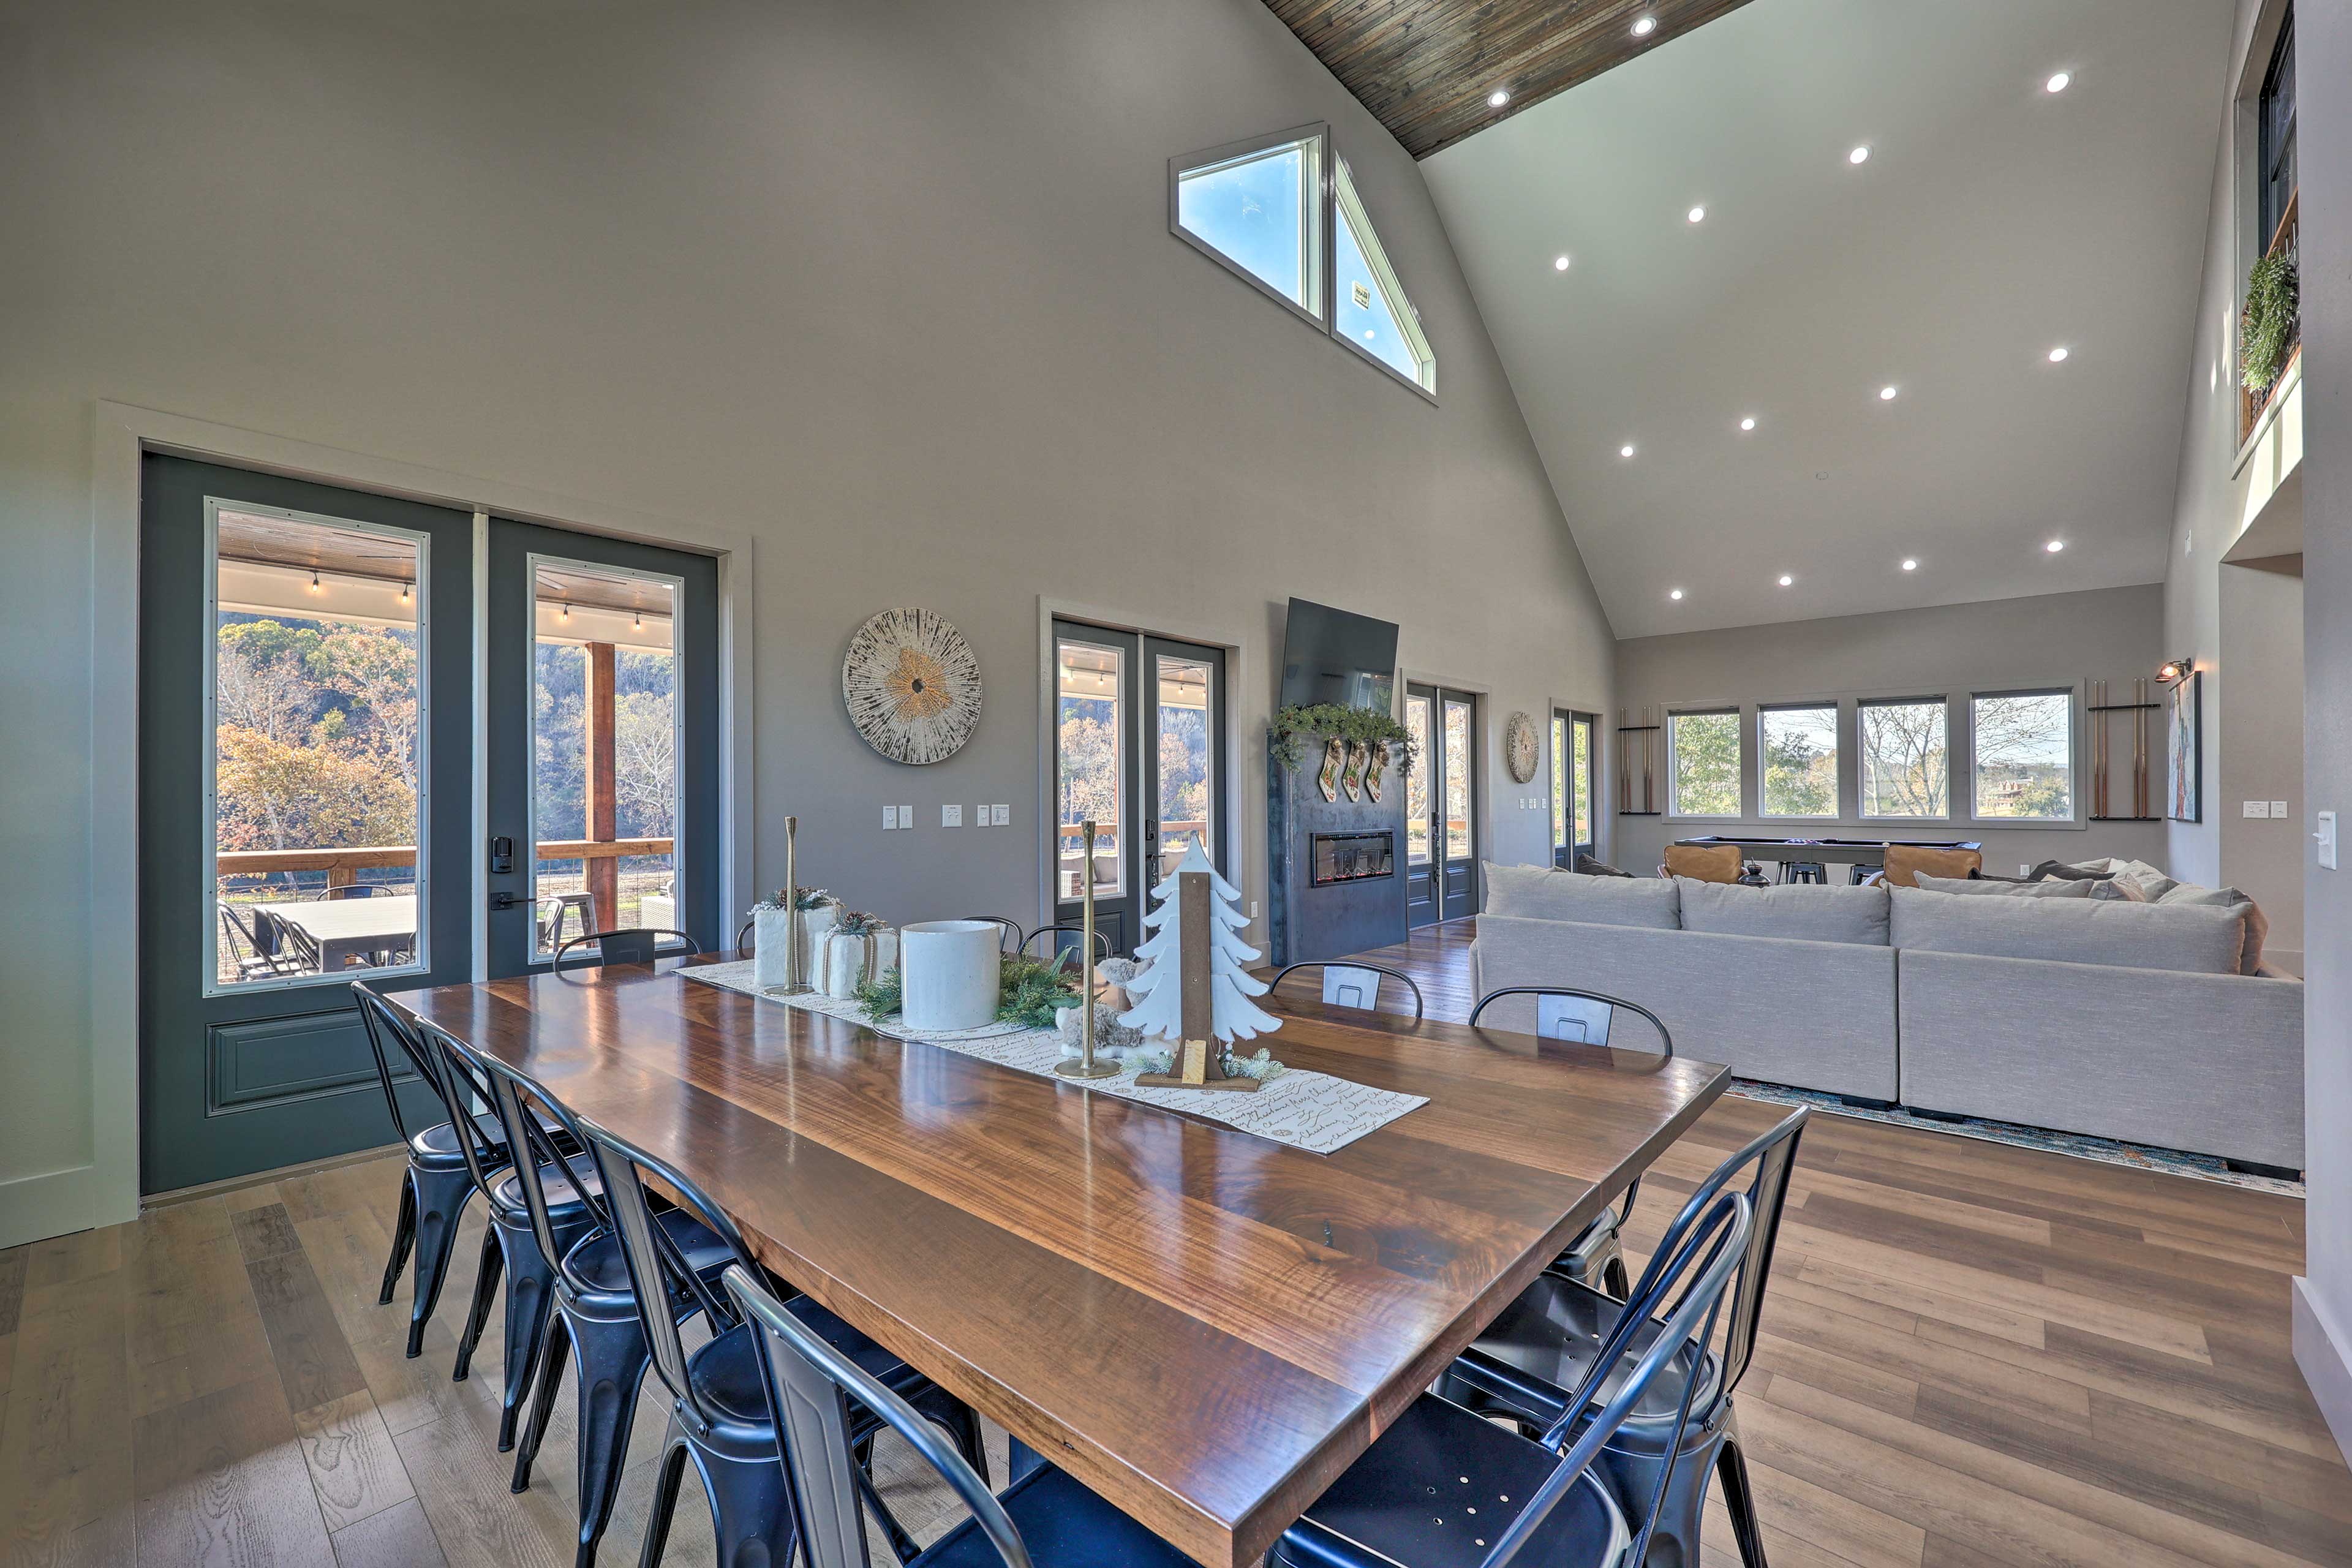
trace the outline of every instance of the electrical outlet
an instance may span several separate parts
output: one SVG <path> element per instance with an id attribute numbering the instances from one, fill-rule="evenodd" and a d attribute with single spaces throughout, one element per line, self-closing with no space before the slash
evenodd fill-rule
<path id="1" fill-rule="evenodd" d="M 2289 816 L 2288 802 L 2282 800 L 2274 800 L 2270 803 L 2270 816 L 2274 819 L 2286 819 Z"/>
<path id="2" fill-rule="evenodd" d="M 896 830 L 898 826 L 898 808 L 894 805 L 884 805 L 883 810 L 883 830 Z"/>
<path id="3" fill-rule="evenodd" d="M 2316 830 L 2313 836 L 2316 845 L 2316 862 L 2321 868 L 2337 869 L 2336 841 L 2336 813 L 2331 810 L 2316 813 Z"/>
<path id="4" fill-rule="evenodd" d="M 1248 906 L 1248 914 L 1250 919 L 1254 921 L 1258 918 L 1258 901 L 1251 900 Z"/>
<path id="5" fill-rule="evenodd" d="M 1010 821 L 1008 804 L 999 803 L 991 806 L 991 818 L 992 826 L 1008 826 Z"/>
<path id="6" fill-rule="evenodd" d="M 960 827 L 962 824 L 962 809 L 961 804 L 946 804 L 941 805 L 941 826 L 946 827 Z"/>
<path id="7" fill-rule="evenodd" d="M 2032 871 L 2031 864 L 2021 863 L 2019 873 L 2021 877 L 2030 876 Z"/>
<path id="8" fill-rule="evenodd" d="M 2269 803 L 2264 800 L 2245 800 L 2241 803 L 2242 818 L 2252 819 L 2267 818 L 2269 815 Z"/>

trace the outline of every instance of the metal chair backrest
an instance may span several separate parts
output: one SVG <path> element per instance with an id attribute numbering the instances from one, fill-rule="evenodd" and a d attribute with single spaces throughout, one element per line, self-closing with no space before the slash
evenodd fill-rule
<path id="1" fill-rule="evenodd" d="M 552 967 L 561 970 L 566 954 L 575 948 L 593 944 L 597 952 L 595 965 L 632 963 L 650 964 L 660 955 L 660 940 L 674 937 L 684 942 L 687 954 L 695 951 L 694 938 L 683 931 L 655 928 L 628 928 L 584 935 L 566 941 L 556 950 Z M 584 963 L 574 967 L 589 967 Z"/>
<path id="2" fill-rule="evenodd" d="M 577 1291 L 594 1290 L 594 1284 L 574 1271 L 555 1235 L 541 1167 L 569 1168 L 541 1113 L 562 1130 L 576 1147 L 585 1149 L 579 1125 L 572 1112 L 537 1081 L 489 1056 L 458 1045 L 471 1065 L 485 1076 L 492 1091 L 491 1103 L 510 1150 L 515 1151 L 514 1171 L 540 1250 Z M 595 1228 L 611 1229 L 610 1210 L 591 1184 L 573 1182 L 572 1189 L 585 1204 Z"/>
<path id="3" fill-rule="evenodd" d="M 1562 1497 L 1583 1476 L 1641 1405 L 1657 1381 L 1686 1349 L 1694 1366 L 1704 1354 L 1722 1310 L 1724 1293 L 1753 1247 L 1753 1210 L 1744 1194 L 1720 1194 L 1680 1239 L 1670 1237 L 1620 1319 L 1626 1331 L 1612 1334 L 1578 1394 L 1541 1441 L 1562 1454 L 1561 1462 L 1502 1531 L 1480 1568 L 1502 1568 L 1517 1555 Z M 1661 1465 L 1645 1506 L 1636 1511 L 1633 1496 L 1619 1497 L 1635 1532 L 1630 1548 L 1618 1562 L 1644 1563 L 1675 1466 Z M 1685 1377 L 1670 1439 L 1662 1451 L 1678 1454 L 1700 1380 Z M 1661 1331 L 1646 1349 L 1636 1349 L 1630 1328 L 1648 1321 L 1671 1296 L 1674 1300 Z M 1585 1408 L 1592 1391 L 1627 1362 L 1633 1364 L 1618 1392 L 1596 1412 Z"/>
<path id="4" fill-rule="evenodd" d="M 263 940 L 263 949 L 271 958 L 282 960 L 289 950 L 296 961 L 316 970 L 324 970 L 324 960 L 320 949 L 299 926 L 278 918 L 265 908 L 257 908 L 253 911 L 255 931 Z"/>
<path id="5" fill-rule="evenodd" d="M 572 1122 L 592 1155 L 604 1187 L 605 1208 L 618 1237 L 656 1373 L 676 1397 L 677 1413 L 708 1432 L 715 1420 L 694 1393 L 688 1375 L 687 1352 L 669 1302 L 681 1296 L 691 1297 L 707 1313 L 714 1334 L 733 1327 L 737 1317 L 721 1292 L 714 1291 L 688 1263 L 667 1229 L 656 1222 L 644 1177 L 648 1173 L 660 1181 L 676 1204 L 715 1233 L 730 1248 L 736 1264 L 756 1278 L 761 1271 L 731 1218 L 692 1181 L 658 1158 L 575 1111 Z"/>
<path id="6" fill-rule="evenodd" d="M 1002 930 L 999 940 L 1000 952 L 1019 952 L 1025 947 L 1027 933 L 1018 922 L 1009 918 L 999 915 L 974 915 L 963 917 L 969 921 L 982 921 L 998 925 Z"/>
<path id="7" fill-rule="evenodd" d="M 394 1126 L 404 1145 L 412 1140 L 400 1107 L 391 1060 L 385 1049 L 385 1039 L 390 1038 L 418 1076 L 432 1084 L 435 1077 L 425 1049 L 413 1032 L 381 994 L 363 982 L 353 981 L 351 986 L 367 1035 L 381 1085 Z"/>
<path id="8" fill-rule="evenodd" d="M 1802 1106 L 1723 1161 L 1696 1188 L 1661 1240 L 1633 1294 L 1638 1299 L 1687 1232 L 1697 1226 L 1709 1204 L 1745 1171 L 1753 1166 L 1754 1175 L 1744 1192 L 1754 1210 L 1755 1236 L 1743 1261 L 1726 1328 L 1722 1373 L 1716 1399 L 1701 1418 L 1712 1417 L 1714 1408 L 1728 1399 L 1749 1364 L 1785 1201 L 1801 1134 L 1811 1110 Z M 1621 1331 L 1628 1332 L 1638 1321 L 1630 1310 L 1621 1319 Z"/>
<path id="9" fill-rule="evenodd" d="M 489 1106 L 493 1093 L 487 1077 L 476 1067 L 473 1053 L 440 1028 L 419 1020 L 415 1031 L 433 1069 L 427 1077 L 438 1093 L 474 1187 L 496 1209 L 491 1179 L 505 1171 L 512 1145 L 502 1147 L 490 1142 L 476 1120 L 475 1105 Z"/>
<path id="10" fill-rule="evenodd" d="M 1075 940 L 1067 946 L 1056 942 L 1052 957 L 1065 963 L 1068 948 L 1083 941 L 1086 933 L 1081 926 L 1049 925 L 1028 932 L 1014 951 L 1026 955 L 1029 948 L 1042 935 L 1066 935 Z M 1112 954 L 1108 936 L 1098 928 L 1094 933 L 1097 962 L 1107 960 Z M 1048 954 L 1042 953 L 1034 955 L 1041 959 L 1049 958 Z"/>
<path id="11" fill-rule="evenodd" d="M 1618 1047 L 1649 1051 L 1670 1060 L 1675 1055 L 1671 1033 L 1654 1013 L 1638 1004 L 1607 994 L 1570 987 L 1506 987 L 1485 994 L 1474 1007 L 1468 1022 L 1475 1027 L 1489 1005 L 1507 996 L 1528 996 L 1537 999 L 1537 1035 L 1542 1038 L 1609 1046 L 1616 1016 L 1621 1010 L 1639 1016 L 1650 1025 L 1654 1038 Z"/>
<path id="12" fill-rule="evenodd" d="M 249 971 L 275 968 L 270 955 L 263 952 L 257 939 L 231 904 L 225 900 L 216 900 L 216 909 L 227 955 L 236 963 L 241 974 Z"/>
<path id="13" fill-rule="evenodd" d="M 1287 965 L 1273 977 L 1268 990 L 1277 989 L 1286 977 L 1303 969 L 1321 969 L 1322 1001 L 1327 1005 L 1375 1012 L 1383 977 L 1400 982 L 1412 995 L 1414 1019 L 1424 1017 L 1424 1001 L 1417 983 L 1403 972 L 1384 966 L 1366 963 L 1312 961 Z"/>
<path id="14" fill-rule="evenodd" d="M 344 885 L 331 885 L 326 889 L 325 898 L 329 901 L 373 898 L 379 890 L 373 884 L 352 883 Z"/>
<path id="15" fill-rule="evenodd" d="M 956 1448 L 900 1397 L 848 1360 L 785 1308 L 753 1272 L 730 1266 L 721 1279 L 743 1321 L 751 1325 L 757 1358 L 782 1447 L 790 1502 L 807 1568 L 870 1568 L 861 1504 L 860 1469 L 851 1447 L 850 1401 L 881 1417 L 948 1483 L 1009 1568 L 1032 1568 L 1024 1542 L 999 1501 Z"/>
<path id="16" fill-rule="evenodd" d="M 755 946 L 753 942 L 757 922 L 755 919 L 747 919 L 740 930 L 734 945 L 740 958 L 747 959 L 755 956 Z"/>
<path id="17" fill-rule="evenodd" d="M 258 957 L 274 963 L 281 960 L 283 945 L 281 934 L 285 929 L 264 910 L 258 908 L 252 910 L 249 917 L 238 913 L 232 905 L 224 902 L 221 907 L 225 915 L 236 923 Z"/>

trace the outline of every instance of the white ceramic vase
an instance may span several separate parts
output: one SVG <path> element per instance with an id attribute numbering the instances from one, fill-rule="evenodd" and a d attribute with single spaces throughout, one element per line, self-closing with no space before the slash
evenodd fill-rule
<path id="1" fill-rule="evenodd" d="M 903 988 L 902 1020 L 909 1031 L 969 1029 L 994 1021 L 1000 996 L 999 927 L 992 922 L 959 920 L 912 923 L 900 929 L 899 955 Z"/>

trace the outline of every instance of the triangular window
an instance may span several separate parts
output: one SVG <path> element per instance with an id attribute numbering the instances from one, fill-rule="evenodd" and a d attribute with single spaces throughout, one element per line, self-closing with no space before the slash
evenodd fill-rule
<path id="1" fill-rule="evenodd" d="M 1434 390 L 1434 357 L 1415 311 L 1403 293 L 1352 183 L 1344 161 L 1336 169 L 1335 278 L 1335 334 L 1427 392 Z"/>
<path id="2" fill-rule="evenodd" d="M 1318 131 L 1214 154 L 1175 170 L 1175 221 L 1179 233 L 1318 322 L 1324 318 L 1321 304 L 1324 138 Z"/>

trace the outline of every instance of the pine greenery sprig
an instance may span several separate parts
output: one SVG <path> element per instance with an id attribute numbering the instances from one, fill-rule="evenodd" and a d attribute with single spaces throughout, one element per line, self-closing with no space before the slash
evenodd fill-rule
<path id="1" fill-rule="evenodd" d="M 1344 742 L 1390 745 L 1400 773 L 1410 776 L 1419 750 L 1408 728 L 1387 712 L 1379 710 L 1327 704 L 1285 706 L 1268 731 L 1269 752 L 1286 770 L 1295 770 L 1301 763 L 1306 738 L 1336 735 Z"/>
<path id="2" fill-rule="evenodd" d="M 2283 372 L 2299 309 L 2299 277 L 2292 252 L 2282 251 L 2264 256 L 2251 270 L 2242 324 L 2242 383 L 2246 391 L 2258 395 L 2269 391 Z"/>
<path id="3" fill-rule="evenodd" d="M 1077 985 L 1062 967 L 1023 955 L 1005 955 L 1002 962 L 998 1019 L 1042 1028 L 1054 1028 L 1060 1010 L 1078 1005 Z"/>
<path id="4" fill-rule="evenodd" d="M 854 998 L 867 1018 L 877 1022 L 901 1011 L 903 1005 L 903 981 L 900 967 L 894 965 L 877 974 L 859 982 L 854 989 Z"/>

